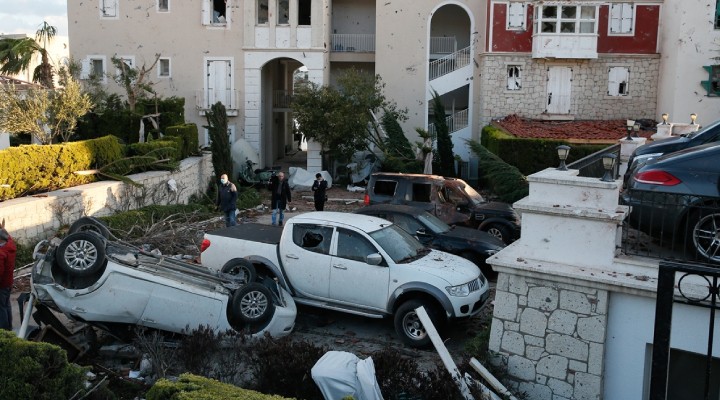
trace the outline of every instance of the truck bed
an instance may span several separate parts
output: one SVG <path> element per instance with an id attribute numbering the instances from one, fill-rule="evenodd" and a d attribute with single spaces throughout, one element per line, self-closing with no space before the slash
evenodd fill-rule
<path id="1" fill-rule="evenodd" d="M 245 223 L 236 226 L 223 228 L 210 232 L 216 236 L 221 236 L 236 239 L 259 242 L 263 243 L 276 245 L 279 244 L 283 229 L 282 227 L 256 223 Z"/>

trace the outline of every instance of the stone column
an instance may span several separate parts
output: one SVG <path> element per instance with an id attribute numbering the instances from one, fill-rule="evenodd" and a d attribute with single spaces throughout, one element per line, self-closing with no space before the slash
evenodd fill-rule
<path id="1" fill-rule="evenodd" d="M 673 124 L 667 123 L 669 124 L 665 124 L 661 123 L 656 126 L 656 133 L 651 136 L 651 139 L 655 140 L 659 140 L 671 137 L 672 136 Z"/>
<path id="2" fill-rule="evenodd" d="M 629 167 L 628 163 L 630 157 L 636 148 L 646 143 L 647 139 L 642 137 L 636 137 L 638 138 L 624 139 L 619 140 L 620 144 L 621 144 L 619 172 L 620 176 L 624 175 Z"/>

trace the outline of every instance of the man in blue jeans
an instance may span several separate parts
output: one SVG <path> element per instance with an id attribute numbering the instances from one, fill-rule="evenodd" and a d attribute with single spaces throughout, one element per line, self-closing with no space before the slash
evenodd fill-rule
<path id="1" fill-rule="evenodd" d="M 12 313 L 10 297 L 13 281 L 13 277 L 15 265 L 16 251 L 16 246 L 13 240 L 5 229 L 4 220 L 0 226 L 0 329 L 12 330 Z"/>
<path id="2" fill-rule="evenodd" d="M 272 225 L 283 225 L 284 215 L 284 211 L 287 206 L 287 203 L 291 202 L 291 190 L 283 172 L 280 172 L 271 179 L 271 184 L 270 188 L 271 192 L 271 205 L 272 213 L 271 215 Z M 279 221 L 277 215 L 279 212 Z"/>
<path id="3" fill-rule="evenodd" d="M 228 176 L 225 174 L 220 175 L 220 184 L 218 188 L 218 195 L 216 203 L 217 208 L 223 212 L 225 221 L 226 227 L 235 226 L 237 222 L 236 215 L 237 202 L 238 194 L 236 186 L 228 180 Z"/>

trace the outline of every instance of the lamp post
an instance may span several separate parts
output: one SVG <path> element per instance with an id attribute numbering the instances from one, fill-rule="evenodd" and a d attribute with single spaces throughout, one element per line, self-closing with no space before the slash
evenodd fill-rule
<path id="1" fill-rule="evenodd" d="M 668 123 L 669 115 L 667 113 L 663 113 L 661 117 L 662 117 L 663 122 L 662 123 L 663 125 L 667 125 Z"/>
<path id="2" fill-rule="evenodd" d="M 614 181 L 613 172 L 616 160 L 616 155 L 611 153 L 607 153 L 602 156 L 603 167 L 606 171 L 600 181 L 609 182 Z"/>
<path id="3" fill-rule="evenodd" d="M 556 147 L 556 149 L 560 160 L 560 164 L 557 169 L 558 170 L 563 171 L 567 171 L 568 169 L 565 162 L 569 153 L 570 149 L 570 146 L 564 145 L 560 145 Z"/>
<path id="4" fill-rule="evenodd" d="M 633 136 L 634 138 L 638 138 L 639 137 L 638 133 L 640 128 L 640 124 L 639 123 L 635 123 L 633 126 Z"/>
<path id="5" fill-rule="evenodd" d="M 632 140 L 632 133 L 635 122 L 634 120 L 626 120 L 626 127 L 627 133 L 626 140 Z"/>

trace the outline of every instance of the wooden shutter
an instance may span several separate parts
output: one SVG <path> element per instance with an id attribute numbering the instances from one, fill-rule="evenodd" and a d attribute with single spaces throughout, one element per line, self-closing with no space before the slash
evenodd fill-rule
<path id="1" fill-rule="evenodd" d="M 526 17 L 525 11 L 526 7 L 525 3 L 515 2 L 509 2 L 507 10 L 507 29 L 525 29 Z"/>

